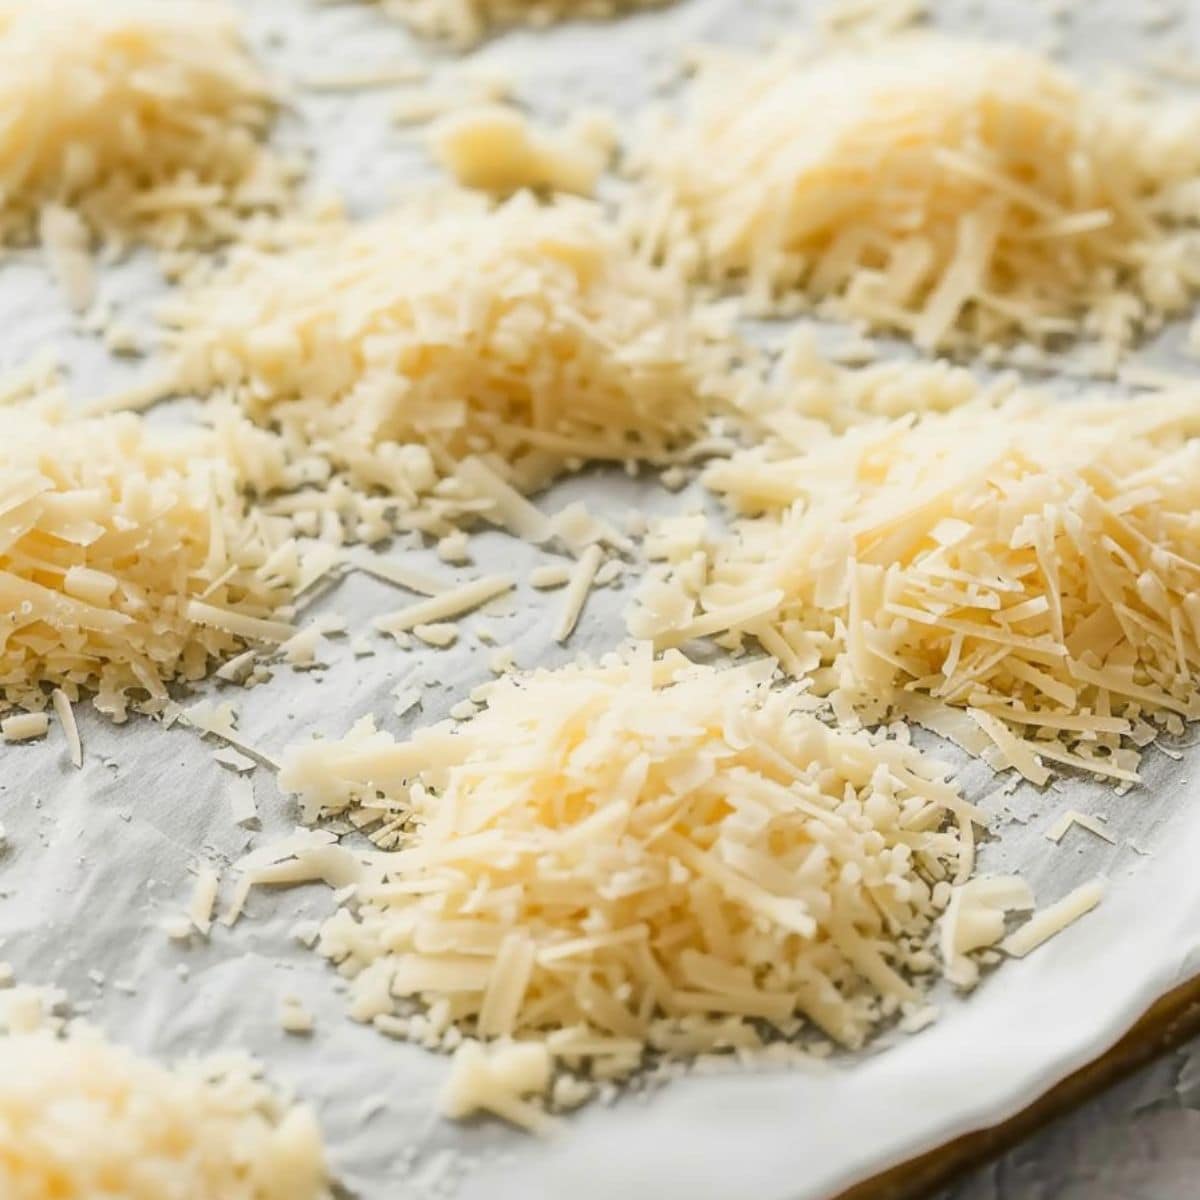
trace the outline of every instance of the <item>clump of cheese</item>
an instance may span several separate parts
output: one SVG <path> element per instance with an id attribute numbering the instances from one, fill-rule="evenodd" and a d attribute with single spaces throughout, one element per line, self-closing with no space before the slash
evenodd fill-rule
<path id="1" fill-rule="evenodd" d="M 1042 342 L 1056 335 L 1088 334 L 1115 348 L 1186 305 L 1200 278 L 1200 249 L 1192 227 L 1200 214 L 1200 111 L 1192 104 L 1123 96 L 1110 89 L 1089 89 L 1063 69 L 1022 48 L 912 33 L 862 47 L 816 55 L 788 49 L 770 55 L 720 54 L 703 66 L 683 121 L 648 138 L 638 168 L 650 181 L 658 202 L 632 212 L 650 239 L 709 280 L 742 286 L 756 309 L 774 311 L 828 299 L 836 313 L 909 335 L 920 347 L 974 347 L 1019 336 Z"/>
<path id="2" fill-rule="evenodd" d="M 92 419 L 72 418 L 63 402 L 52 397 L 6 408 L 0 450 L 0 701 L 41 710 L 50 702 L 50 688 L 62 689 L 69 700 L 94 691 L 97 708 L 120 721 L 130 706 L 156 712 L 167 702 L 167 682 L 201 678 L 214 658 L 234 652 L 249 642 L 285 640 L 293 630 L 275 611 L 291 597 L 301 560 L 296 545 L 276 534 L 271 522 L 248 515 L 235 473 L 209 434 L 194 430 L 151 431 L 131 413 Z"/>
<path id="3" fill-rule="evenodd" d="M 0 108 L 6 116 L 0 132 L 0 239 L 28 236 L 34 214 L 46 204 L 76 207 L 93 232 L 121 242 L 137 236 L 169 249 L 228 236 L 241 214 L 279 200 L 287 172 L 261 148 L 275 105 L 271 86 L 242 43 L 234 11 L 218 0 L 0 0 Z"/>
<path id="4" fill-rule="evenodd" d="M 431 126 L 428 139 L 431 154 L 461 185 L 506 195 L 524 188 L 591 195 L 612 151 L 612 131 L 602 117 L 584 117 L 555 132 L 536 127 L 516 108 L 499 104 L 478 104 L 447 115 Z"/>
<path id="5" fill-rule="evenodd" d="M 335 220 L 292 230 L 286 251 L 240 248 L 212 278 L 166 311 L 179 388 L 204 393 L 227 388 L 254 421 L 277 430 L 300 482 L 312 482 L 338 471 L 360 489 L 378 489 L 409 509 L 436 487 L 448 505 L 477 493 L 465 475 L 453 479 L 464 459 L 483 456 L 510 488 L 529 492 L 577 460 L 661 460 L 704 427 L 732 357 L 721 317 L 693 310 L 681 278 L 638 261 L 594 205 L 568 198 L 541 207 L 526 193 L 497 206 L 472 193 L 442 190 L 361 225 Z"/>
<path id="6" fill-rule="evenodd" d="M 408 824 L 398 850 L 373 856 L 356 874 L 355 899 L 323 925 L 318 949 L 351 977 L 351 1013 L 423 1042 L 452 1049 L 460 1036 L 543 1041 L 560 1067 L 590 1066 L 595 1077 L 619 1078 L 637 1069 L 648 1050 L 681 1055 L 763 1046 L 765 1026 L 787 1036 L 812 1028 L 845 1045 L 859 1046 L 886 1017 L 920 1006 L 921 979 L 937 968 L 927 941 L 950 888 L 935 885 L 970 873 L 975 811 L 945 779 L 945 769 L 902 740 L 841 731 L 821 722 L 800 688 L 771 684 L 775 665 L 766 660 L 735 669 L 698 668 L 674 652 L 656 660 L 647 653 L 499 680 L 482 711 L 470 720 L 427 728 L 401 744 L 363 721 L 343 740 L 297 744 L 284 755 L 279 784 L 300 795 L 308 816 L 341 811 Z M 297 869 L 267 867 L 262 881 L 294 879 Z"/>
<path id="7" fill-rule="evenodd" d="M 1197 671 L 1200 666 L 1200 417 L 1191 398 L 1149 397 L 1135 405 L 1110 402 L 1049 403 L 1018 395 L 996 407 L 968 405 L 947 413 L 854 426 L 842 435 L 788 442 L 785 425 L 768 442 L 711 466 L 705 480 L 743 515 L 726 534 L 709 533 L 702 518 L 662 526 L 650 548 L 666 564 L 648 579 L 629 618 L 632 632 L 668 645 L 715 634 L 727 646 L 754 638 L 793 675 L 811 679 L 846 716 L 856 711 L 871 722 L 895 711 L 921 720 L 1041 784 L 1051 762 L 1126 782 L 1137 780 L 1137 746 L 1200 715 Z M 969 720 L 958 720 L 945 706 L 967 709 Z"/>
<path id="8" fill-rule="evenodd" d="M 200 1200 L 327 1200 L 331 1196 L 320 1133 L 311 1110 L 285 1102 L 260 1080 L 257 1065 L 241 1056 L 228 1055 L 163 1067 L 112 1044 L 87 1027 L 75 1026 L 67 1037 L 42 1029 L 0 1036 L 0 1191 L 7 1200 L 46 1200 L 50 1197 L 119 1197 L 123 1200 L 161 1200 L 168 1196 Z"/>

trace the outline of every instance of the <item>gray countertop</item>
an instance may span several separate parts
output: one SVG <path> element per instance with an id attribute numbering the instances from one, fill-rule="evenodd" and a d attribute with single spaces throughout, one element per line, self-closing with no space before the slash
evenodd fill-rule
<path id="1" fill-rule="evenodd" d="M 1075 1111 L 1059 1119 L 1006 1154 L 939 1193 L 935 1200 L 1195 1200 L 1200 1193 L 1200 1044 L 1198 1040 L 1148 1066 Z"/>

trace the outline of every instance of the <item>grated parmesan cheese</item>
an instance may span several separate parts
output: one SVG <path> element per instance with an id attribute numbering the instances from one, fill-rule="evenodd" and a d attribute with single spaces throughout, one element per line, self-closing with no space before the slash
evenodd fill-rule
<path id="1" fill-rule="evenodd" d="M 124 1200 L 161 1200 L 164 1196 L 219 1197 L 223 1200 L 327 1200 L 331 1195 L 320 1133 L 311 1110 L 276 1094 L 261 1081 L 259 1065 L 244 1056 L 231 1054 L 183 1061 L 169 1069 L 106 1041 L 96 1030 L 76 1022 L 60 1037 L 42 1019 L 33 1030 L 0 1035 L 0 1191 L 7 1200 L 44 1200 L 49 1196 L 80 1197 L 120 1196 Z"/>
<path id="2" fill-rule="evenodd" d="M 0 0 L 0 108 L 7 114 L 0 149 L 0 241 L 27 240 L 43 207 L 42 233 L 56 261 L 74 280 L 66 290 L 81 308 L 91 292 L 87 274 L 79 275 L 88 233 L 65 225 L 64 208 L 72 208 L 89 231 L 121 244 L 136 238 L 170 250 L 229 239 L 243 215 L 280 205 L 288 197 L 293 171 L 261 146 L 276 105 L 272 86 L 243 46 L 234 10 L 223 3 L 203 0 Z"/>
<path id="3" fill-rule="evenodd" d="M 0 446 L 0 697 L 9 703 L 40 710 L 46 702 L 45 685 L 60 689 L 69 701 L 94 691 L 96 708 L 119 721 L 131 707 L 155 713 L 167 705 L 167 682 L 203 678 L 214 659 L 239 651 L 247 641 L 280 640 L 291 628 L 270 616 L 292 593 L 289 570 L 269 567 L 281 544 L 271 523 L 248 516 L 234 472 L 218 458 L 211 438 L 194 430 L 148 431 L 131 413 L 92 419 L 74 419 L 54 396 L 5 409 L 5 434 Z"/>
<path id="4" fill-rule="evenodd" d="M 797 687 L 772 688 L 769 661 L 727 671 L 694 666 L 677 653 L 656 661 L 645 655 L 503 679 L 491 685 L 486 708 L 463 724 L 432 726 L 399 743 L 364 721 L 342 741 L 306 743 L 285 752 L 279 786 L 299 794 L 305 819 L 381 805 L 408 829 L 397 850 L 365 859 L 352 902 L 323 925 L 318 949 L 351 978 L 351 1012 L 426 1042 L 434 1013 L 447 1013 L 457 1036 L 544 1040 L 557 1062 L 621 1076 L 636 1070 L 647 1047 L 693 1054 L 731 1044 L 761 1048 L 758 1021 L 791 1035 L 809 1026 L 846 1045 L 860 1045 L 886 1015 L 921 1006 L 917 970 L 927 971 L 937 882 L 958 873 L 966 828 L 977 816 L 935 765 L 908 744 L 828 728 Z M 471 1103 L 496 1111 L 485 1090 L 468 1092 Z"/>
<path id="5" fill-rule="evenodd" d="M 468 1038 L 454 1053 L 450 1074 L 439 1096 L 438 1106 L 443 1115 L 457 1120 L 484 1110 L 530 1132 L 543 1134 L 551 1132 L 557 1124 L 531 1097 L 543 1097 L 551 1085 L 553 1059 L 545 1045 L 537 1043 L 499 1044 L 490 1047 Z"/>
<path id="6" fill-rule="evenodd" d="M 912 33 L 864 47 L 818 54 L 789 47 L 768 56 L 723 54 L 702 67 L 689 112 L 680 124 L 652 130 L 634 168 L 647 178 L 653 200 L 642 197 L 630 212 L 651 253 L 662 249 L 699 276 L 743 288 L 753 309 L 771 312 L 824 301 L 837 315 L 902 332 L 924 348 L 973 348 L 1018 336 L 1041 344 L 1060 335 L 1088 335 L 1116 350 L 1186 306 L 1200 279 L 1197 237 L 1200 108 L 1190 102 L 1142 99 L 1087 87 L 1050 62 L 1020 47 Z"/>
<path id="7" fill-rule="evenodd" d="M 380 491 L 400 510 L 399 524 L 443 536 L 458 519 L 495 519 L 538 541 L 553 532 L 546 517 L 520 499 L 578 460 L 663 460 L 701 429 L 709 414 L 728 396 L 732 350 L 726 313 L 691 307 L 684 282 L 671 271 L 643 265 L 594 205 L 570 197 L 542 207 L 526 194 L 496 206 L 466 192 L 441 190 L 369 223 L 301 222 L 278 232 L 291 248 L 275 253 L 245 246 L 165 312 L 175 364 L 171 390 L 206 394 L 228 388 L 252 421 L 277 429 L 276 451 L 254 476 L 252 462 L 239 463 L 249 481 L 265 491 L 298 490 L 340 472 L 358 492 Z M 293 514 L 311 503 L 314 513 L 337 503 L 328 486 L 286 499 Z M 214 405 L 214 419 L 235 450 L 244 430 L 236 413 Z"/>
<path id="8" fill-rule="evenodd" d="M 841 716 L 854 711 L 870 724 L 893 712 L 926 724 L 1001 768 L 1011 767 L 1041 785 L 1054 767 L 1067 766 L 1121 783 L 1138 781 L 1138 721 L 1167 725 L 1200 716 L 1200 608 L 1194 595 L 1200 570 L 1200 530 L 1196 526 L 1200 421 L 1190 397 L 1149 397 L 1135 405 L 1096 401 L 1054 405 L 1019 395 L 998 408 L 966 407 L 916 420 L 869 424 L 794 446 L 779 436 L 709 468 L 705 481 L 745 514 L 726 537 L 665 536 L 657 554 L 666 561 L 649 577 L 629 618 L 631 633 L 669 645 L 711 635 L 732 648 L 753 637 L 790 672 L 830 697 Z M 947 705 L 967 709 L 967 726 L 945 715 Z"/>

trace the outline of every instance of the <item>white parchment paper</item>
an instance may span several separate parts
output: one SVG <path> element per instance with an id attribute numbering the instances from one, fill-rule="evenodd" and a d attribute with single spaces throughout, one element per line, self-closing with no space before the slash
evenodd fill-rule
<path id="1" fill-rule="evenodd" d="M 1063 780 L 1043 794 L 1024 788 L 990 804 L 995 839 L 982 848 L 981 871 L 1021 869 L 1046 903 L 1098 873 L 1111 881 L 1101 908 L 1025 962 L 1007 964 L 964 1003 L 949 996 L 934 1027 L 817 1068 L 696 1072 L 577 1114 L 561 1138 L 539 1143 L 489 1123 L 455 1127 L 434 1118 L 430 1101 L 446 1072 L 446 1061 L 347 1021 L 337 976 L 289 934 L 298 921 L 326 914 L 332 901 L 321 887 L 254 895 L 244 921 L 184 947 L 167 940 L 160 923 L 186 905 L 196 862 L 224 863 L 292 828 L 295 813 L 264 768 L 253 773 L 262 831 L 238 829 L 230 813 L 231 774 L 192 731 L 139 720 L 114 728 L 80 707 L 85 768 L 70 768 L 60 729 L 39 745 L 0 748 L 0 814 L 9 838 L 0 866 L 0 952 L 24 982 L 58 984 L 114 1036 L 163 1057 L 246 1046 L 319 1111 L 340 1183 L 365 1200 L 456 1194 L 475 1200 L 647 1198 L 815 1200 L 968 1130 L 1003 1119 L 1111 1044 L 1158 995 L 1200 968 L 1200 819 L 1193 753 L 1177 762 L 1153 747 L 1146 753 L 1146 784 L 1124 796 L 1087 781 Z M 402 651 L 378 638 L 371 657 L 355 658 L 345 638 L 330 642 L 323 671 L 277 670 L 271 682 L 248 691 L 213 682 L 197 694 L 236 703 L 244 736 L 269 755 L 316 731 L 336 736 L 368 711 L 395 734 L 440 717 L 486 678 L 488 650 L 471 631 L 484 623 L 524 666 L 552 664 L 620 642 L 629 587 L 593 592 L 577 634 L 565 651 L 548 636 L 562 596 L 522 589 L 464 624 L 454 649 Z M 478 51 L 480 61 L 514 72 L 519 99 L 551 118 L 585 102 L 626 110 L 660 94 L 664 68 L 702 37 L 754 45 L 773 32 L 807 27 L 812 5 L 683 0 L 673 8 L 616 23 L 507 34 Z M 315 186 L 343 190 L 358 213 L 380 210 L 398 183 L 427 168 L 419 142 L 391 124 L 396 92 L 319 96 L 299 90 L 282 136 L 313 151 Z M 443 73 L 455 60 L 415 44 L 366 5 L 319 6 L 309 0 L 242 0 L 259 52 L 284 76 L 329 75 L 426 53 Z M 1139 6 L 1097 0 L 1071 24 L 1055 23 L 1049 4 L 934 5 L 945 27 L 1037 41 L 1059 30 L 1069 55 L 1092 72 L 1107 59 L 1133 67 L 1169 53 L 1191 34 L 1186 24 L 1151 33 L 1140 27 Z M 138 365 L 116 363 L 72 319 L 34 252 L 0 260 L 0 365 L 12 366 L 49 344 L 71 365 L 74 391 L 84 398 L 137 375 Z M 630 509 L 668 512 L 697 503 L 694 492 L 671 496 L 648 481 L 589 471 L 539 500 L 550 511 L 578 497 L 618 520 Z M 472 537 L 473 567 L 450 570 L 418 546 L 413 561 L 456 578 L 500 567 L 523 575 L 546 556 L 495 531 Z M 162 288 L 149 264 L 139 259 L 106 270 L 102 296 L 142 329 Z M 344 613 L 354 631 L 367 632 L 370 616 L 406 601 L 388 585 L 353 575 L 308 611 Z M 1056 847 L 1043 834 L 1066 806 L 1107 816 L 1116 847 L 1076 828 Z M 297 993 L 318 1019 L 313 1038 L 288 1037 L 279 1027 L 280 1000 Z M 963 765 L 964 788 L 976 800 L 996 791 L 997 779 L 979 763 Z M 1146 362 L 1179 366 L 1176 329 L 1142 353 Z M 400 720 L 392 715 L 394 688 L 420 687 L 423 704 Z M 188 419 L 186 405 L 151 419 Z"/>

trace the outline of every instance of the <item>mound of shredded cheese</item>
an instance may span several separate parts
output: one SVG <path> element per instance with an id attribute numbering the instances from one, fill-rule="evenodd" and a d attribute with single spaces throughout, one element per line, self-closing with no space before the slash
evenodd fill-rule
<path id="1" fill-rule="evenodd" d="M 462 724 L 430 726 L 402 744 L 361 721 L 343 741 L 294 745 L 284 756 L 279 785 L 300 795 L 308 817 L 352 810 L 359 819 L 408 823 L 398 850 L 373 856 L 351 903 L 323 925 L 318 948 L 351 977 L 352 1015 L 434 1046 L 453 1047 L 460 1035 L 543 1040 L 560 1067 L 589 1067 L 594 1078 L 620 1078 L 638 1069 L 648 1051 L 685 1055 L 732 1048 L 750 1049 L 813 1028 L 842 1045 L 859 1045 L 884 1018 L 921 1007 L 921 980 L 938 966 L 928 944 L 932 923 L 972 865 L 976 812 L 945 779 L 945 769 L 902 740 L 842 731 L 820 722 L 799 687 L 770 685 L 776 665 L 766 659 L 731 670 L 694 666 L 674 652 L 656 661 L 647 653 L 500 680 L 479 715 Z M 264 881 L 298 877 L 271 870 Z"/>
<path id="2" fill-rule="evenodd" d="M 51 397 L 6 408 L 0 450 L 0 700 L 38 710 L 50 703 L 50 687 L 61 689 L 70 700 L 94 691 L 97 709 L 123 720 L 131 703 L 142 711 L 158 711 L 166 703 L 169 680 L 201 678 L 215 657 L 230 654 L 252 641 L 282 642 L 295 631 L 275 612 L 292 594 L 302 560 L 295 543 L 277 536 L 272 523 L 246 511 L 234 472 L 206 433 L 189 430 L 151 431 L 131 413 L 93 419 L 72 418 L 60 398 Z"/>
<path id="3" fill-rule="evenodd" d="M 788 48 L 766 57 L 722 53 L 702 68 L 689 111 L 679 124 L 650 136 L 636 168 L 648 177 L 658 201 L 634 214 L 646 240 L 713 282 L 739 282 L 755 309 L 770 311 L 828 299 L 835 313 L 906 334 L 922 347 L 977 347 L 1018 336 L 1041 342 L 1055 335 L 1085 333 L 1115 348 L 1186 303 L 1200 281 L 1200 247 L 1186 227 L 1200 217 L 1200 109 L 1193 105 L 1087 89 L 1057 66 L 1018 47 L 910 33 L 863 48 L 815 55 Z"/>
<path id="4" fill-rule="evenodd" d="M 66 1038 L 45 1029 L 0 1036 L 0 1191 L 7 1200 L 45 1200 L 54 1197 L 160 1200 L 167 1196 L 190 1200 L 326 1200 L 330 1195 L 320 1132 L 310 1109 L 286 1103 L 261 1081 L 255 1063 L 236 1055 L 185 1061 L 169 1070 L 104 1040 L 98 1032 L 77 1024 Z"/>
<path id="5" fill-rule="evenodd" d="M 710 467 L 705 480 L 745 515 L 726 535 L 710 536 L 702 516 L 664 525 L 649 542 L 650 552 L 667 562 L 646 581 L 629 619 L 632 632 L 668 645 L 713 635 L 730 647 L 754 637 L 794 676 L 810 678 L 843 717 L 875 721 L 892 711 L 915 718 L 1040 784 L 1050 775 L 1048 761 L 1128 783 L 1137 779 L 1138 746 L 1200 714 L 1200 439 L 1200 412 L 1191 398 L 1147 398 L 1136 405 L 1107 402 L 1049 403 L 1019 395 L 1002 405 L 856 426 L 840 436 L 790 445 L 782 435 Z M 966 708 L 969 720 L 945 707 Z"/>
<path id="6" fill-rule="evenodd" d="M 459 466 L 466 458 L 483 456 L 510 489 L 527 492 L 581 460 L 661 460 L 703 428 L 726 376 L 731 353 L 721 312 L 691 310 L 685 286 L 675 274 L 639 263 L 595 207 L 575 198 L 540 206 L 526 193 L 497 206 L 472 193 L 441 189 L 385 217 L 358 225 L 337 220 L 295 228 L 293 247 L 279 254 L 242 246 L 210 280 L 167 309 L 178 388 L 203 394 L 227 388 L 254 421 L 277 430 L 292 466 L 291 483 L 323 482 L 331 471 L 343 472 L 358 489 L 379 489 L 410 510 L 435 487 L 448 506 L 485 505 Z"/>
<path id="7" fill-rule="evenodd" d="M 460 48 L 467 48 L 477 43 L 491 30 L 522 25 L 544 27 L 564 19 L 600 20 L 613 18 L 623 11 L 640 8 L 660 7 L 668 0 L 376 0 L 384 12 L 400 20 L 421 35 L 446 41 Z"/>
<path id="8" fill-rule="evenodd" d="M 81 213 L 91 231 L 121 243 L 134 236 L 169 249 L 228 237 L 241 214 L 277 203 L 286 192 L 287 170 L 260 145 L 274 109 L 273 90 L 240 41 L 234 11 L 215 0 L 0 0 L 0 109 L 6 116 L 0 132 L 0 240 L 28 237 L 34 215 L 47 204 L 72 206 Z"/>

